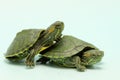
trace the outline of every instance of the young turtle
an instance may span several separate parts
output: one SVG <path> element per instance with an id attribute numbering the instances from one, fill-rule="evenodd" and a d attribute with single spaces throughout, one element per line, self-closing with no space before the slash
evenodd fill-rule
<path id="1" fill-rule="evenodd" d="M 55 41 L 58 41 L 61 37 L 62 34 L 60 33 L 63 31 L 64 27 L 64 23 L 60 21 L 57 21 L 51 25 L 46 30 L 40 29 L 27 29 L 22 31 L 18 33 L 17 34 L 13 41 L 9 47 L 5 55 L 6 58 L 11 61 L 19 61 L 25 58 L 26 58 L 25 62 L 27 67 L 28 66 L 31 67 L 35 65 L 34 63 L 34 59 L 35 55 L 36 55 L 45 49 L 49 47 L 54 44 L 55 44 Z"/>
<path id="2" fill-rule="evenodd" d="M 36 62 L 46 63 L 48 61 L 53 62 L 51 63 L 57 64 L 61 66 L 68 67 L 76 67 L 77 69 L 77 70 L 81 71 L 85 71 L 86 67 L 86 66 L 90 66 L 99 62 L 100 62 L 104 54 L 103 51 L 101 51 L 93 45 L 91 44 L 76 38 L 71 36 L 66 36 L 68 35 L 64 36 L 63 37 L 58 43 L 57 43 L 44 51 L 43 51 L 41 56 L 43 56 Z"/>

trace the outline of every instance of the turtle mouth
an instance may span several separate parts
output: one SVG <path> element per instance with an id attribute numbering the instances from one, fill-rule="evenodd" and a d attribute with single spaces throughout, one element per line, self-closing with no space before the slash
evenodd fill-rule
<path id="1" fill-rule="evenodd" d="M 95 58 L 91 58 L 87 63 L 88 65 L 92 65 L 97 63 L 101 61 L 101 57 L 98 58 L 94 57 Z"/>

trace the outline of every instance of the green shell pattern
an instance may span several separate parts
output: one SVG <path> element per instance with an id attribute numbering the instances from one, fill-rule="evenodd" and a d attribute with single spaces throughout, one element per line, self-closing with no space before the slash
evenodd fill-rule
<path id="1" fill-rule="evenodd" d="M 44 54 L 41 56 L 52 58 L 58 58 L 71 57 L 71 56 L 76 54 L 81 51 L 86 47 L 89 47 L 95 49 L 99 49 L 97 48 L 93 45 L 89 43 L 74 37 L 69 35 L 64 35 L 66 36 L 62 36 L 64 37 L 56 44 L 47 50 L 46 50 L 45 54 Z"/>
<path id="2" fill-rule="evenodd" d="M 37 40 L 42 32 L 45 30 L 42 29 L 24 29 L 26 30 L 22 30 L 20 33 L 19 31 L 11 44 L 8 49 L 5 55 L 7 57 L 11 57 L 19 54 L 24 52 L 24 51 L 28 49 L 32 46 L 33 46 L 33 45 Z"/>

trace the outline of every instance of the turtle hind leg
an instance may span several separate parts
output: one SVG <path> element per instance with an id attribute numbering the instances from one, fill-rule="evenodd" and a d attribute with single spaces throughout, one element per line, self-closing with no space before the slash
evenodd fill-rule
<path id="1" fill-rule="evenodd" d="M 82 65 L 81 66 L 81 61 L 79 56 L 74 56 L 73 58 L 72 56 L 72 60 L 75 64 L 75 68 L 76 67 L 78 71 L 80 71 L 84 72 L 86 69 L 86 67 Z"/>
<path id="2" fill-rule="evenodd" d="M 42 57 L 37 60 L 36 62 L 40 62 L 42 64 L 46 64 L 50 59 L 42 56 Z"/>

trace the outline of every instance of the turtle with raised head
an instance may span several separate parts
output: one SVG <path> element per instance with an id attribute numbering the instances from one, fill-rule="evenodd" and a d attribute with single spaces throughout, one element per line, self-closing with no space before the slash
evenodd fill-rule
<path id="1" fill-rule="evenodd" d="M 28 66 L 31 67 L 35 65 L 35 63 L 34 59 L 35 55 L 36 55 L 42 51 L 46 49 L 52 45 L 56 43 L 54 42 L 57 41 L 61 38 L 61 34 L 64 28 L 64 23 L 60 21 L 57 21 L 51 25 L 46 30 L 42 29 L 30 29 L 22 30 L 20 33 L 19 31 L 11 44 L 7 50 L 6 55 L 5 53 L 5 57 L 9 60 L 14 62 L 19 61 L 23 59 L 25 59 L 25 63 L 27 67 Z"/>

